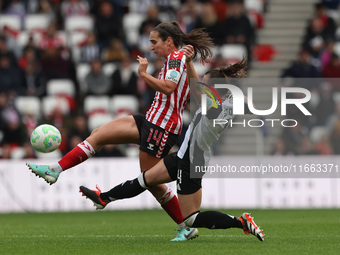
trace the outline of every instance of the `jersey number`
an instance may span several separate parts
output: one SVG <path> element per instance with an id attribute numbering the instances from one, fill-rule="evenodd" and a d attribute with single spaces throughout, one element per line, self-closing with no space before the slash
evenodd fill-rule
<path id="1" fill-rule="evenodd" d="M 159 132 L 159 135 L 158 132 L 158 130 L 155 130 L 154 132 L 153 128 L 150 128 L 150 132 L 148 137 L 147 142 L 151 142 L 150 141 L 152 137 L 155 142 L 156 140 L 156 146 L 158 146 L 163 134 L 163 132 Z M 153 133 L 153 138 L 152 136 Z M 157 133 L 158 135 L 157 137 Z"/>

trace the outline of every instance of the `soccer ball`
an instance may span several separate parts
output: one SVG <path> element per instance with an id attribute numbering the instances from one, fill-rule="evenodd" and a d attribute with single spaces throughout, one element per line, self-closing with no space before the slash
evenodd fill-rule
<path id="1" fill-rule="evenodd" d="M 55 150 L 60 146 L 61 142 L 61 135 L 59 130 L 55 127 L 51 125 L 46 124 L 42 124 L 34 129 L 31 135 L 30 140 L 31 143 L 34 149 L 38 151 L 38 152 L 47 153 L 51 152 Z"/>

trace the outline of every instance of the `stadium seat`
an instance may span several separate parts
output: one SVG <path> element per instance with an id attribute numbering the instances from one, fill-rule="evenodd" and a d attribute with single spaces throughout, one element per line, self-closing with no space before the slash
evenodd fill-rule
<path id="1" fill-rule="evenodd" d="M 126 32 L 126 39 L 128 44 L 131 45 L 136 45 L 138 44 L 139 36 L 138 30 L 129 30 L 127 31 Z"/>
<path id="2" fill-rule="evenodd" d="M 75 95 L 75 86 L 72 80 L 68 79 L 52 79 L 47 82 L 47 86 L 46 91 L 47 89 L 47 95 L 52 95 L 65 94 L 71 97 L 74 97 Z"/>
<path id="3" fill-rule="evenodd" d="M 15 107 L 17 108 L 21 115 L 32 115 L 36 117 L 37 118 L 39 118 L 41 114 L 41 103 L 39 98 L 34 96 L 17 96 L 15 99 L 14 104 L 15 102 Z"/>
<path id="4" fill-rule="evenodd" d="M 24 20 L 24 29 L 28 31 L 35 29 L 41 29 L 46 30 L 50 23 L 50 19 L 48 15 L 40 14 L 27 14 Z"/>
<path id="5" fill-rule="evenodd" d="M 338 26 L 339 28 L 340 22 L 340 15 L 339 10 L 329 10 L 328 8 L 327 13 L 327 15 L 332 18 L 333 18 L 333 19 Z"/>
<path id="6" fill-rule="evenodd" d="M 247 53 L 246 49 L 244 45 L 236 44 L 227 44 L 229 45 L 225 45 L 220 48 L 220 52 L 223 58 L 228 62 L 232 62 L 234 63 L 239 61 L 247 57 Z"/>
<path id="7" fill-rule="evenodd" d="M 89 64 L 85 63 L 78 63 L 76 67 L 76 73 L 77 79 L 79 83 L 81 93 L 83 93 L 83 94 L 87 92 L 87 86 L 84 80 L 85 80 L 86 75 L 90 72 L 91 69 Z"/>
<path id="8" fill-rule="evenodd" d="M 202 65 L 204 64 L 197 62 L 193 62 L 193 65 L 196 72 L 198 76 L 202 77 L 209 69 L 210 68 L 206 65 Z"/>
<path id="9" fill-rule="evenodd" d="M 106 76 L 111 77 L 113 73 L 117 68 L 117 65 L 113 63 L 105 63 L 102 68 L 103 72 Z"/>
<path id="10" fill-rule="evenodd" d="M 66 32 L 72 32 L 76 30 L 81 31 L 92 31 L 94 26 L 94 22 L 92 17 L 88 16 L 71 16 L 65 18 L 65 28 Z"/>
<path id="11" fill-rule="evenodd" d="M 340 41 L 340 26 L 338 26 L 338 28 L 336 30 L 336 34 L 335 34 L 337 42 L 338 41 Z"/>
<path id="12" fill-rule="evenodd" d="M 139 30 L 139 28 L 145 18 L 145 16 L 144 14 L 136 13 L 128 13 L 123 16 L 123 25 L 124 31 L 128 31 L 128 29 L 132 29 Z"/>
<path id="13" fill-rule="evenodd" d="M 216 46 L 215 44 L 215 46 L 211 48 L 212 52 L 212 56 L 214 57 L 221 54 L 221 51 L 220 46 Z"/>
<path id="14" fill-rule="evenodd" d="M 28 41 L 29 41 L 30 33 L 26 31 L 22 31 L 18 34 L 17 41 L 16 39 L 18 46 L 20 46 L 22 48 L 27 45 Z M 41 41 L 42 35 L 41 33 L 32 33 L 33 37 L 33 38 L 35 42 L 36 43 Z"/>
<path id="15" fill-rule="evenodd" d="M 21 30 L 21 21 L 19 17 L 15 15 L 11 15 L 1 14 L 0 17 L 0 31 L 2 31 L 3 27 L 6 26 L 7 26 L 12 29 L 19 30 L 17 31 Z"/>
<path id="16" fill-rule="evenodd" d="M 79 47 L 79 44 L 83 42 L 87 37 L 87 33 L 85 32 L 80 31 L 75 31 L 69 34 L 67 43 L 70 48 L 75 47 Z"/>
<path id="17" fill-rule="evenodd" d="M 42 109 L 44 116 L 48 116 L 52 114 L 56 109 L 58 109 L 63 113 L 61 114 L 65 115 L 69 114 L 70 110 L 69 102 L 68 102 L 66 98 L 62 97 L 55 96 L 51 95 L 53 96 L 47 96 L 42 99 Z"/>
<path id="18" fill-rule="evenodd" d="M 336 42 L 334 46 L 334 53 L 339 56 L 340 56 L 340 42 Z"/>
<path id="19" fill-rule="evenodd" d="M 255 11 L 259 13 L 263 13 L 264 11 L 264 4 L 263 0 L 246 0 L 244 1 L 245 9 L 249 11 L 250 10 L 251 10 Z"/>
<path id="20" fill-rule="evenodd" d="M 144 14 L 134 13 L 128 13 L 123 16 L 123 28 L 126 34 L 127 41 L 130 45 L 134 45 L 138 43 L 139 35 L 139 28 L 141 24 L 145 17 L 145 15 Z"/>
<path id="21" fill-rule="evenodd" d="M 131 95 L 116 95 L 111 98 L 110 103 L 110 112 L 116 117 L 122 114 L 126 114 L 128 115 L 139 112 L 139 104 L 138 100 L 135 96 Z"/>
<path id="22" fill-rule="evenodd" d="M 138 0 L 129 0 L 128 3 L 129 12 L 134 13 L 138 12 L 139 11 L 140 3 Z"/>
<path id="23" fill-rule="evenodd" d="M 88 121 L 88 126 L 90 131 L 92 131 L 97 128 L 106 123 L 107 123 L 114 119 L 113 118 L 110 114 L 106 113 L 107 114 L 100 113 L 89 116 Z"/>
<path id="24" fill-rule="evenodd" d="M 10 158 L 13 159 L 22 159 L 26 157 L 26 150 L 22 147 L 15 147 L 17 148 L 13 148 L 10 153 Z"/>
<path id="25" fill-rule="evenodd" d="M 147 72 L 151 74 L 155 71 L 155 68 L 153 63 L 149 63 L 147 68 Z M 138 74 L 138 70 L 139 64 L 140 63 L 136 62 L 138 65 L 136 69 L 133 71 L 137 72 L 135 73 Z"/>
<path id="26" fill-rule="evenodd" d="M 81 60 L 81 48 L 77 46 L 73 46 L 72 49 L 72 55 L 71 53 L 72 59 L 75 63 L 79 63 Z"/>
<path id="27" fill-rule="evenodd" d="M 167 12 L 160 12 L 158 16 L 161 21 L 164 22 L 170 22 L 171 20 L 171 14 Z"/>
<path id="28" fill-rule="evenodd" d="M 86 96 L 84 100 L 84 110 L 87 115 L 92 115 L 98 113 L 109 113 L 110 98 L 111 97 L 103 95 L 105 96 Z"/>
<path id="29" fill-rule="evenodd" d="M 340 104 L 340 92 L 336 92 L 338 91 L 332 93 L 333 95 L 334 101 L 337 103 L 335 104 Z"/>
<path id="30" fill-rule="evenodd" d="M 63 30 L 59 30 L 61 31 L 57 31 L 57 35 L 62 41 L 65 46 L 67 45 L 67 36 L 65 31 Z"/>
<path id="31" fill-rule="evenodd" d="M 131 63 L 131 67 L 132 71 L 133 71 L 137 74 L 138 74 L 139 62 L 135 61 Z M 151 68 L 151 63 L 149 63 L 147 70 L 148 73 L 152 73 L 152 70 L 151 69 L 153 68 L 153 64 Z"/>

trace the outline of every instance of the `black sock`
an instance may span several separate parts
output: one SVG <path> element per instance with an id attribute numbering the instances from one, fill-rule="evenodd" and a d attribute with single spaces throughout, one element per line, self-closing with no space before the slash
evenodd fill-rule
<path id="1" fill-rule="evenodd" d="M 129 180 L 118 185 L 111 189 L 110 191 L 101 193 L 100 196 L 103 201 L 106 202 L 114 201 L 115 200 L 129 198 L 134 197 L 140 194 L 146 190 L 146 189 L 142 187 L 139 183 L 138 178 L 137 178 L 133 180 Z"/>
<path id="2" fill-rule="evenodd" d="M 201 212 L 197 215 L 193 224 L 192 227 L 200 228 L 217 229 L 238 228 L 243 228 L 241 221 L 236 217 L 216 211 L 204 211 L 206 212 Z"/>

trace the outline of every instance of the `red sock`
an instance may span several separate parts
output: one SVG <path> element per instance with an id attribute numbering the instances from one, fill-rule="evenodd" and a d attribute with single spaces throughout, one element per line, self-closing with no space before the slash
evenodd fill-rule
<path id="1" fill-rule="evenodd" d="M 94 155 L 95 153 L 94 149 L 93 148 L 90 143 L 89 144 L 86 140 L 79 144 L 69 152 L 58 162 L 64 171 L 79 164 L 83 162 Z"/>
<path id="2" fill-rule="evenodd" d="M 183 221 L 183 217 L 180 208 L 179 203 L 177 198 L 170 188 L 168 188 L 168 189 L 164 195 L 159 199 L 159 201 L 162 207 L 174 221 L 178 224 L 182 223 Z"/>

